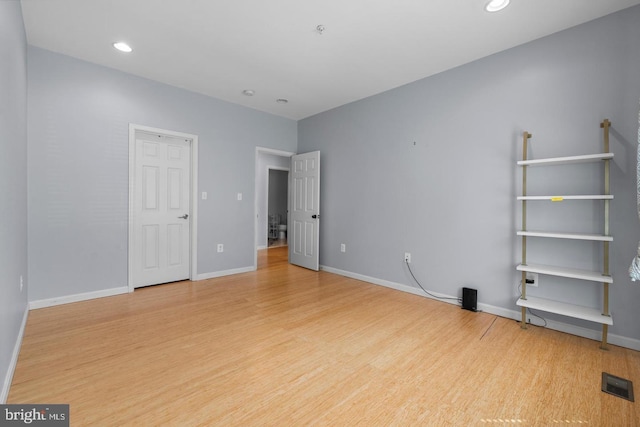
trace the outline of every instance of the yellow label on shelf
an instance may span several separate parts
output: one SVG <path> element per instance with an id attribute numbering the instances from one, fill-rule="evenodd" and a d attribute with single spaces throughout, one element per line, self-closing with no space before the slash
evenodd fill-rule
<path id="1" fill-rule="evenodd" d="M 551 201 L 554 202 L 556 202 L 563 201 L 563 197 L 559 196 L 554 196 L 556 197 L 551 197 Z"/>

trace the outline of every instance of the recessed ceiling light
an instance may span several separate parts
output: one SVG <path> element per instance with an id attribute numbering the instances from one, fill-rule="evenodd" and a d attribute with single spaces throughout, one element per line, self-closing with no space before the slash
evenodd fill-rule
<path id="1" fill-rule="evenodd" d="M 242 94 L 246 96 L 254 96 L 256 91 L 247 89 L 242 91 Z"/>
<path id="2" fill-rule="evenodd" d="M 496 12 L 501 10 L 505 8 L 509 5 L 510 1 L 511 0 L 490 0 L 485 6 L 485 10 L 488 12 Z"/>
<path id="3" fill-rule="evenodd" d="M 133 49 L 125 42 L 115 42 L 117 43 L 113 43 L 114 48 L 115 48 L 120 51 L 123 52 L 127 53 L 132 52 Z"/>
<path id="4" fill-rule="evenodd" d="M 289 101 L 288 100 L 283 98 L 280 98 L 276 100 L 277 103 L 282 104 L 287 104 Z"/>

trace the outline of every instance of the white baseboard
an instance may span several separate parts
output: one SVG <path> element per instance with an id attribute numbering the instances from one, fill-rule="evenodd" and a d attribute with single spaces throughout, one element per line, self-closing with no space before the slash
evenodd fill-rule
<path id="1" fill-rule="evenodd" d="M 0 394 L 0 404 L 5 404 L 8 397 L 10 388 L 17 363 L 20 351 L 28 316 L 29 308 L 27 305 L 24 312 L 22 321 L 12 354 L 11 358 Z"/>
<path id="2" fill-rule="evenodd" d="M 247 267 L 240 268 L 221 271 L 209 273 L 198 274 L 194 280 L 197 281 L 204 280 L 221 277 L 231 275 L 249 272 L 256 271 L 256 266 L 251 266 Z"/>
<path id="3" fill-rule="evenodd" d="M 371 277 L 359 274 L 321 265 L 320 269 L 328 272 L 378 285 L 424 297 L 451 304 L 457 305 L 456 300 L 443 300 L 427 295 L 420 289 L 390 281 Z M 454 296 L 442 294 L 435 292 L 430 292 L 435 296 L 443 298 L 458 298 Z"/>
<path id="4" fill-rule="evenodd" d="M 31 301 L 29 304 L 29 309 L 36 309 L 48 307 L 70 303 L 105 297 L 128 293 L 129 293 L 129 289 L 127 285 L 126 287 L 114 288 L 91 292 L 77 294 L 40 300 Z"/>
<path id="5" fill-rule="evenodd" d="M 267 246 L 257 246 L 257 250 L 261 250 L 266 249 L 269 247 Z"/>
<path id="6" fill-rule="evenodd" d="M 441 300 L 425 294 L 421 289 L 385 280 L 375 278 L 326 266 L 320 266 L 321 270 L 378 285 L 432 299 L 451 304 L 458 304 L 453 300 Z M 547 319 L 547 328 L 597 341 L 601 341 L 601 331 L 595 330 Z M 520 320 L 521 314 L 519 310 L 512 310 L 487 304 L 478 303 L 478 309 L 488 313 L 502 317 Z M 640 340 L 608 333 L 608 343 L 634 350 L 640 351 Z M 455 296 L 442 294 L 429 291 L 437 296 L 447 298 L 458 298 Z"/>

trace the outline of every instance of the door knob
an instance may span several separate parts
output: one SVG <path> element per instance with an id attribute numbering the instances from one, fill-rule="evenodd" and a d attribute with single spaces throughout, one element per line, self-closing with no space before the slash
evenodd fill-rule
<path id="1" fill-rule="evenodd" d="M 184 216 L 177 217 L 180 219 L 187 219 L 189 215 L 187 214 L 182 215 Z"/>
<path id="2" fill-rule="evenodd" d="M 312 215 L 312 217 L 313 219 L 320 218 L 320 215 L 319 214 L 316 214 Z"/>

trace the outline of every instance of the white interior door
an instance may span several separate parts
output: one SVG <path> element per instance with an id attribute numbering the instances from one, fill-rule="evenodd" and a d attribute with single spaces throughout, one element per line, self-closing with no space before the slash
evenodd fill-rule
<path id="1" fill-rule="evenodd" d="M 133 288 L 188 279 L 190 275 L 190 229 L 191 145 L 189 140 L 156 135 L 150 136 L 141 135 L 136 137 L 135 146 L 135 168 L 133 196 L 133 206 L 132 249 L 133 253 L 131 277 Z"/>
<path id="2" fill-rule="evenodd" d="M 291 193 L 291 208 L 289 226 L 289 259 L 290 263 L 317 271 L 319 267 L 319 237 L 320 215 L 320 151 L 294 155 L 291 159 L 291 183 L 290 187 Z"/>

